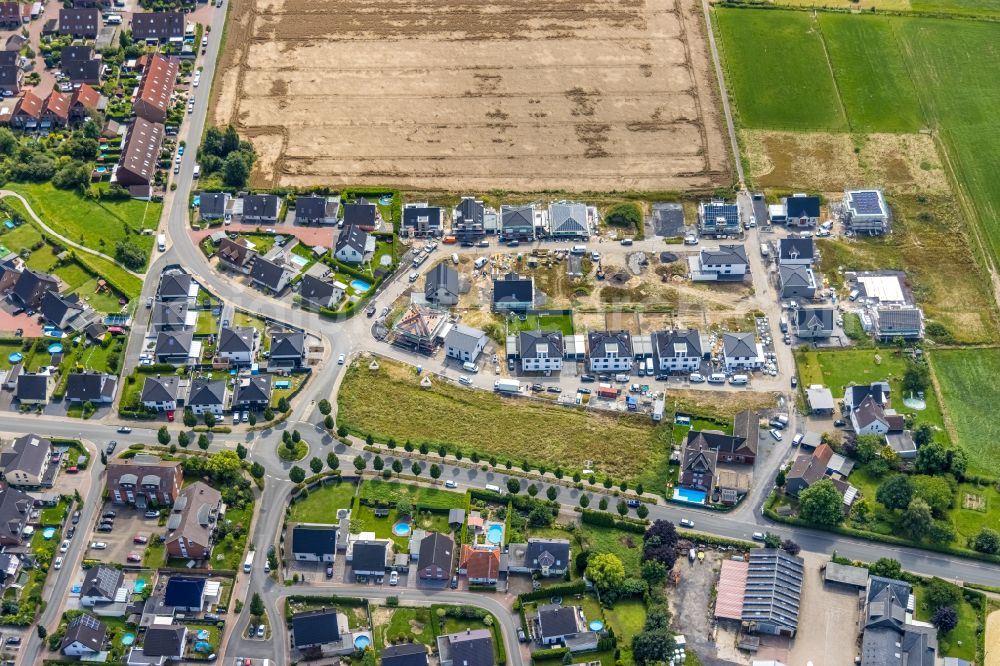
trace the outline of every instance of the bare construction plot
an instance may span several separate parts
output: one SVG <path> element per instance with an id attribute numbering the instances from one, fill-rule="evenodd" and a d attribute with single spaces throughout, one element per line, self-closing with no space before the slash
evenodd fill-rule
<path id="1" fill-rule="evenodd" d="M 478 2 L 463 0 L 414 2 L 377 0 L 252 0 L 231 6 L 226 44 L 213 96 L 213 121 L 233 124 L 257 146 L 260 158 L 254 177 L 256 185 L 391 184 L 411 189 L 536 191 L 546 189 L 577 191 L 692 189 L 731 183 L 729 160 L 715 101 L 699 5 L 693 0 L 566 0 Z"/>

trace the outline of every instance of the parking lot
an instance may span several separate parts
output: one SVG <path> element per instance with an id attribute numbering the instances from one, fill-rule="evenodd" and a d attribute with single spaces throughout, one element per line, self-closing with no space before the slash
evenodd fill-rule
<path id="1" fill-rule="evenodd" d="M 820 567 L 827 558 L 818 554 L 803 552 L 805 567 L 800 606 L 799 628 L 789 651 L 788 663 L 797 664 L 810 662 L 815 666 L 838 666 L 852 663 L 858 652 L 856 643 L 859 612 L 857 592 L 845 589 L 836 589 L 825 585 Z"/>
<path id="2" fill-rule="evenodd" d="M 161 534 L 164 530 L 159 525 L 159 518 L 145 518 L 143 510 L 106 502 L 102 508 L 90 543 L 101 542 L 108 544 L 105 550 L 88 549 L 87 558 L 122 564 L 140 564 L 146 545 L 135 544 L 133 540 L 137 535 L 142 535 L 149 539 L 155 534 Z M 115 512 L 112 531 L 99 531 L 103 516 L 111 511 Z M 139 553 L 140 562 L 128 562 L 128 555 L 132 552 Z"/>

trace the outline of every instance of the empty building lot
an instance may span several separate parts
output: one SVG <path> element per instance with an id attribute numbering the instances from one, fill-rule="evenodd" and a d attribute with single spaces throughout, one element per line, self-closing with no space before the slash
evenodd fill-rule
<path id="1" fill-rule="evenodd" d="M 390 3 L 385 0 L 257 0 L 233 6 L 213 101 L 212 119 L 219 124 L 231 122 L 255 144 L 259 157 L 253 181 L 258 185 L 392 184 L 411 189 L 603 190 L 704 188 L 731 182 L 729 160 L 717 109 L 699 4 L 692 0 L 548 0 L 542 3 L 511 0 L 475 3 L 466 0 Z"/>

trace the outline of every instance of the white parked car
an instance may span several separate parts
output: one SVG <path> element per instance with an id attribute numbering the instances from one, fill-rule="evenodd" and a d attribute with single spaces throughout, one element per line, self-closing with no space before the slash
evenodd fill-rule
<path id="1" fill-rule="evenodd" d="M 338 364 L 342 366 L 345 362 L 345 358 L 346 360 L 345 354 L 340 354 L 338 358 Z"/>
<path id="2" fill-rule="evenodd" d="M 391 571 L 389 577 L 389 585 L 394 586 L 398 585 L 399 580 L 398 571 Z"/>
<path id="3" fill-rule="evenodd" d="M 66 553 L 68 550 L 70 545 L 70 541 L 68 540 L 64 540 L 61 544 L 59 550 L 60 553 Z"/>
<path id="4" fill-rule="evenodd" d="M 200 83 L 200 72 L 199 72 L 194 75 L 192 83 L 193 87 L 198 87 Z"/>
<path id="5" fill-rule="evenodd" d="M 53 564 L 53 567 L 57 570 L 61 569 L 63 562 L 63 558 L 61 557 L 56 557 Z"/>
<path id="6" fill-rule="evenodd" d="M 689 375 L 689 381 L 693 383 L 700 383 L 704 382 L 704 377 L 700 373 L 696 372 Z"/>
<path id="7" fill-rule="evenodd" d="M 684 518 L 686 519 L 681 519 L 679 524 L 683 527 L 688 528 L 692 528 L 694 527 L 694 523 L 692 520 L 688 519 Z"/>
<path id="8" fill-rule="evenodd" d="M 445 481 L 445 487 L 448 488 L 454 489 L 458 487 L 456 482 L 450 479 Z"/>
<path id="9" fill-rule="evenodd" d="M 92 542 L 90 546 L 92 550 L 102 550 L 107 549 L 107 543 L 103 542 Z"/>
<path id="10" fill-rule="evenodd" d="M 771 437 L 777 441 L 781 441 L 783 437 L 782 438 L 782 434 L 779 430 L 771 428 L 770 433 Z"/>

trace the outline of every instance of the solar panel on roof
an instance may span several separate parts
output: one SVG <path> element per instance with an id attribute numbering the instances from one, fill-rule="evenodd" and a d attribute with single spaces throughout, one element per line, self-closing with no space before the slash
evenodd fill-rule
<path id="1" fill-rule="evenodd" d="M 871 215 L 883 213 L 879 193 L 875 191 L 860 191 L 851 193 L 852 204 L 857 213 Z"/>

